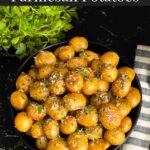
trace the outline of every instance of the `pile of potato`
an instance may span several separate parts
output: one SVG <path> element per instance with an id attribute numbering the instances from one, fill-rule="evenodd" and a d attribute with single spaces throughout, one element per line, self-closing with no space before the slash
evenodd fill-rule
<path id="1" fill-rule="evenodd" d="M 132 120 L 128 115 L 132 108 L 136 107 L 140 102 L 141 97 L 138 89 L 131 86 L 135 75 L 135 73 L 132 68 L 126 67 L 117 68 L 119 61 L 119 57 L 117 53 L 110 51 L 100 55 L 88 49 L 88 40 L 84 37 L 73 37 L 67 45 L 59 47 L 53 53 L 49 51 L 40 51 L 34 58 L 35 63 L 29 71 L 28 73 L 22 72 L 18 77 L 16 81 L 16 90 L 11 95 L 10 100 L 13 107 L 20 112 L 16 115 L 14 123 L 17 130 L 35 138 L 37 148 L 43 150 L 103 150 L 107 149 L 112 145 L 119 145 L 123 143 L 125 139 L 125 133 L 131 129 L 132 125 Z"/>

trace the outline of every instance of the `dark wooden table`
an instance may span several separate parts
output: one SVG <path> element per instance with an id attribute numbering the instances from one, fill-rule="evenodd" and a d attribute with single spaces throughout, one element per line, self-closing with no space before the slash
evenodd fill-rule
<path id="1" fill-rule="evenodd" d="M 75 28 L 67 34 L 66 40 L 75 35 L 81 35 L 85 36 L 92 41 L 96 41 L 105 46 L 117 51 L 120 55 L 126 59 L 130 65 L 134 66 L 134 61 L 135 51 L 137 44 L 141 44 L 150 45 L 150 7 L 114 7 L 116 8 L 110 7 L 86 7 L 82 8 L 78 8 L 79 16 L 80 20 L 74 22 Z M 17 71 L 22 62 L 16 59 L 5 57 L 0 55 L 0 150 L 4 149 L 9 150 L 13 149 L 14 150 L 21 150 L 28 149 L 20 140 L 14 129 L 13 122 L 11 118 L 10 108 L 9 103 L 9 95 L 10 87 Z"/>

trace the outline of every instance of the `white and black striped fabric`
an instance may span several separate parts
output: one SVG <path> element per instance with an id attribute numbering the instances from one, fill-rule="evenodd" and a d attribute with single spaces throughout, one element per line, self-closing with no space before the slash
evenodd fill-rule
<path id="1" fill-rule="evenodd" d="M 125 144 L 123 145 L 122 150 L 150 150 L 150 47 L 148 46 L 138 45 L 137 47 L 135 59 L 135 63 L 134 68 L 139 78 L 141 84 L 142 90 L 142 107 L 140 116 L 136 126 L 134 130 L 131 134 L 129 138 Z"/>

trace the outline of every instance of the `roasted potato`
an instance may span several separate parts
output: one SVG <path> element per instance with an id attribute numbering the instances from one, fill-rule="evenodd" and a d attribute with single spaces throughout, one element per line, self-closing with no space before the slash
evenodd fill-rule
<path id="1" fill-rule="evenodd" d="M 45 101 L 45 106 L 47 114 L 52 118 L 56 120 L 60 120 L 62 119 L 67 115 L 68 111 L 66 107 L 65 108 L 65 104 L 64 102 L 60 97 L 54 96 L 50 96 L 46 102 Z"/>
<path id="2" fill-rule="evenodd" d="M 28 74 L 32 79 L 34 82 L 37 78 L 37 69 L 35 68 L 33 68 L 29 70 L 28 73 Z"/>
<path id="3" fill-rule="evenodd" d="M 73 48 L 71 46 L 65 45 L 67 46 L 62 46 L 58 49 L 60 49 L 58 53 L 58 58 L 62 61 L 66 61 L 74 57 L 75 56 L 75 52 Z M 55 51 L 55 53 L 56 53 L 56 52 Z"/>
<path id="4" fill-rule="evenodd" d="M 131 110 L 131 108 L 127 100 L 126 99 L 118 98 L 119 99 L 115 99 L 110 102 L 116 105 L 115 106 L 119 108 L 120 114 L 122 118 L 123 118 L 129 114 Z"/>
<path id="5" fill-rule="evenodd" d="M 58 138 L 56 139 L 50 140 L 47 147 L 47 150 L 69 150 L 67 143 L 65 140 L 66 139 Z"/>
<path id="6" fill-rule="evenodd" d="M 99 59 L 99 58 L 98 54 L 92 51 L 88 50 L 84 51 L 80 53 L 80 57 L 85 59 L 90 63 L 95 59 Z"/>
<path id="7" fill-rule="evenodd" d="M 75 131 L 77 128 L 77 122 L 75 117 L 71 116 L 66 116 L 65 118 L 61 120 L 60 127 L 61 132 L 65 134 L 70 134 L 74 132 L 75 132 Z"/>
<path id="8" fill-rule="evenodd" d="M 113 82 L 117 79 L 118 73 L 118 72 L 117 68 L 113 66 L 110 64 L 108 65 L 103 65 L 100 70 L 101 78 L 103 80 L 107 82 L 113 83 L 111 82 Z"/>
<path id="9" fill-rule="evenodd" d="M 52 139 L 54 139 L 58 137 L 59 133 L 59 123 L 57 121 L 50 118 L 49 118 L 45 120 L 43 127 L 44 134 L 45 134 L 47 138 Z"/>
<path id="10" fill-rule="evenodd" d="M 141 96 L 140 92 L 137 88 L 133 87 L 132 87 L 129 92 L 126 96 L 126 98 L 131 108 L 135 108 L 140 102 L 141 100 Z"/>
<path id="11" fill-rule="evenodd" d="M 85 129 L 85 133 L 89 140 L 96 140 L 102 138 L 103 134 L 103 129 L 101 124 L 98 124 L 98 125 L 90 127 L 86 127 Z"/>
<path id="12" fill-rule="evenodd" d="M 84 108 L 86 105 L 86 99 L 84 95 L 80 93 L 68 93 L 70 94 L 66 94 L 63 98 L 63 99 L 65 103 L 65 107 L 70 111 L 72 111 Z"/>
<path id="13" fill-rule="evenodd" d="M 39 80 L 47 78 L 53 70 L 55 68 L 53 66 L 49 65 L 44 65 L 38 69 L 37 77 Z"/>
<path id="14" fill-rule="evenodd" d="M 80 52 L 86 50 L 88 47 L 88 41 L 85 37 L 77 36 L 73 38 L 69 41 L 69 45 L 76 51 L 74 52 Z"/>
<path id="15" fill-rule="evenodd" d="M 46 136 L 42 136 L 42 137 L 36 139 L 35 143 L 37 148 L 41 150 L 46 150 L 47 148 L 47 146 L 48 140 Z"/>
<path id="16" fill-rule="evenodd" d="M 91 64 L 91 68 L 96 72 L 99 73 L 102 66 L 102 64 L 100 60 L 101 59 L 97 59 L 93 60 Z"/>
<path id="17" fill-rule="evenodd" d="M 118 69 L 118 78 L 127 79 L 128 79 L 132 82 L 135 76 L 135 73 L 133 69 L 128 67 L 122 67 Z"/>
<path id="18" fill-rule="evenodd" d="M 16 81 L 16 89 L 19 90 L 23 90 L 26 94 L 29 90 L 29 88 L 32 83 L 33 82 L 31 77 L 27 74 L 23 72 L 19 75 L 19 76 Z"/>
<path id="19" fill-rule="evenodd" d="M 128 93 L 131 87 L 131 82 L 127 79 L 119 79 L 121 78 L 118 79 L 112 83 L 112 85 L 111 89 L 113 94 L 118 97 L 122 97 L 122 98 L 126 96 Z"/>
<path id="20" fill-rule="evenodd" d="M 66 75 L 65 81 L 67 89 L 71 92 L 80 92 L 83 87 L 83 79 L 82 74 L 81 76 L 78 72 L 72 71 L 70 72 Z"/>
<path id="21" fill-rule="evenodd" d="M 34 103 L 36 102 L 32 102 L 28 104 L 26 111 L 27 111 L 27 115 L 33 119 L 34 120 L 39 121 L 43 120 L 43 119 L 46 115 L 46 109 L 42 104 Z"/>
<path id="22" fill-rule="evenodd" d="M 78 110 L 76 113 L 77 122 L 81 125 L 86 126 L 84 127 L 89 127 L 97 125 L 98 119 L 98 115 L 97 111 L 95 107 L 91 105 L 86 106 L 84 109 L 82 109 Z"/>
<path id="23" fill-rule="evenodd" d="M 11 95 L 10 100 L 11 104 L 14 108 L 18 110 L 22 110 L 27 106 L 28 102 L 28 98 L 26 94 L 22 91 L 21 90 L 19 91 L 14 91 Z"/>
<path id="24" fill-rule="evenodd" d="M 69 148 L 69 150 L 87 150 L 88 148 L 88 139 L 87 138 L 83 133 L 79 132 L 75 132 L 71 134 L 70 134 L 67 141 Z"/>
<path id="25" fill-rule="evenodd" d="M 103 80 L 99 79 L 99 86 L 98 90 L 102 92 L 108 92 L 110 85 L 110 83 Z"/>
<path id="26" fill-rule="evenodd" d="M 33 122 L 32 118 L 28 116 L 26 112 L 20 112 L 16 115 L 14 123 L 15 124 L 15 128 L 19 131 L 22 132 L 28 132 L 29 131 L 31 127 Z"/>
<path id="27" fill-rule="evenodd" d="M 104 104 L 100 107 L 99 114 L 99 120 L 102 124 L 104 128 L 109 129 L 109 130 L 114 129 L 120 126 L 121 122 L 121 118 L 122 120 L 119 109 L 113 104 L 109 103 L 105 104 Z"/>
<path id="28" fill-rule="evenodd" d="M 55 55 L 51 52 L 47 51 L 41 51 L 34 57 L 35 65 L 38 69 L 39 68 L 45 65 L 55 65 L 56 63 L 56 59 Z"/>
<path id="29" fill-rule="evenodd" d="M 82 92 L 86 95 L 90 95 L 95 94 L 98 90 L 99 86 L 99 82 L 98 78 L 86 78 L 83 83 L 83 87 Z"/>
<path id="30" fill-rule="evenodd" d="M 127 117 L 123 118 L 119 127 L 120 130 L 124 133 L 126 133 L 131 129 L 132 125 L 132 121 L 130 117 L 126 116 Z"/>
<path id="31" fill-rule="evenodd" d="M 47 88 L 45 83 L 43 82 L 37 81 L 35 82 L 31 85 L 29 93 L 30 93 L 31 98 L 32 98 L 37 101 L 41 101 L 46 99 L 48 97 L 49 93 L 49 92 L 48 88 Z"/>
<path id="32" fill-rule="evenodd" d="M 98 109 L 99 109 L 101 105 L 109 102 L 110 101 L 110 97 L 108 93 L 104 92 L 102 92 L 98 91 L 97 93 L 91 96 L 90 100 L 90 104 L 94 106 Z"/>
<path id="33" fill-rule="evenodd" d="M 114 130 L 109 130 L 105 131 L 104 135 L 104 139 L 108 141 L 111 145 L 120 145 L 124 142 L 125 138 L 125 135 L 121 130 L 117 129 L 112 129 Z"/>
<path id="34" fill-rule="evenodd" d="M 38 121 L 36 122 L 32 125 L 31 132 L 31 136 L 34 138 L 39 138 L 43 136 L 44 136 L 43 127 L 43 122 L 42 121 Z"/>
<path id="35" fill-rule="evenodd" d="M 88 65 L 88 63 L 86 59 L 79 57 L 75 57 L 67 61 L 67 67 L 71 70 L 78 69 L 76 68 L 83 67 L 87 67 Z"/>
<path id="36" fill-rule="evenodd" d="M 110 64 L 116 66 L 118 65 L 119 61 L 119 57 L 117 53 L 112 51 L 108 51 L 110 52 L 107 52 L 102 55 L 101 55 L 100 59 L 101 59 L 102 64 Z"/>
<path id="37" fill-rule="evenodd" d="M 103 139 L 98 139 L 100 140 L 90 141 L 89 143 L 88 150 L 105 150 L 110 147 L 110 143 Z"/>

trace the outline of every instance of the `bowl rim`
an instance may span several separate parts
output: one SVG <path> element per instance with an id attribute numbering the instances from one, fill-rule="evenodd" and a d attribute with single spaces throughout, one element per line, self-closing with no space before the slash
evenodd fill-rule
<path id="1" fill-rule="evenodd" d="M 17 72 L 10 88 L 10 90 L 9 97 L 10 95 L 14 90 L 15 83 L 17 78 L 23 70 L 22 70 L 23 68 L 28 62 L 29 61 L 33 58 L 34 58 L 35 55 L 41 51 L 45 51 L 46 50 L 51 51 L 50 49 L 56 46 L 58 46 L 63 45 L 68 43 L 68 41 L 64 41 L 60 42 L 53 44 L 47 46 L 43 48 L 38 50 L 31 55 L 22 63 Z M 130 135 L 134 129 L 136 125 L 140 115 L 142 106 L 142 89 L 139 78 L 138 77 L 136 73 L 135 74 L 135 79 L 133 80 L 136 80 L 138 88 L 140 92 L 141 96 L 141 100 L 137 107 L 139 107 L 137 111 L 137 116 L 136 114 L 137 118 L 135 120 L 133 125 L 132 126 L 132 127 L 128 133 L 127 131 L 127 136 L 126 134 L 125 140 L 121 145 L 113 146 L 115 147 L 111 149 L 113 150 L 117 150 L 123 146 L 123 145 L 128 139 Z M 22 133 L 23 134 L 25 133 L 20 132 L 15 128 L 14 128 L 16 132 L 20 138 L 21 141 L 28 147 L 32 150 L 36 150 L 36 148 L 27 143 L 27 141 L 22 137 Z M 111 48 L 106 47 L 98 43 L 98 42 L 88 40 L 90 41 L 87 41 L 91 44 L 94 44 L 98 46 L 103 47 L 103 48 L 111 51 Z M 14 123 L 14 119 L 15 117 L 13 112 L 14 110 L 14 109 L 11 105 L 10 100 L 9 98 L 9 104 L 11 112 L 11 118 Z M 128 65 L 126 66 L 133 68 L 124 58 L 120 56 L 120 59 L 126 64 Z M 108 150 L 110 150 L 109 148 Z"/>

